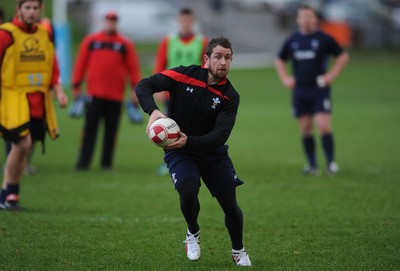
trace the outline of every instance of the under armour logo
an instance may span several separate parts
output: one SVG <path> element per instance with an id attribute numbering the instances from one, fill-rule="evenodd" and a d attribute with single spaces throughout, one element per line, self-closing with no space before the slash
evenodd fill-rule
<path id="1" fill-rule="evenodd" d="M 188 87 L 187 87 L 186 91 L 192 93 L 193 93 L 193 90 L 195 89 Z"/>
<path id="2" fill-rule="evenodd" d="M 218 98 L 213 98 L 213 103 L 211 107 L 212 109 L 216 109 L 217 105 L 221 103 L 220 99 L 217 97 Z"/>

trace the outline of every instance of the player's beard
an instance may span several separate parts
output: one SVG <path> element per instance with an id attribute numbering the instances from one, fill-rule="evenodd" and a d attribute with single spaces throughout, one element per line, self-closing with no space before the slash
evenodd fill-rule
<path id="1" fill-rule="evenodd" d="M 225 79 L 229 71 L 228 69 L 224 70 L 221 70 L 217 68 L 215 70 L 211 68 L 209 68 L 209 73 L 213 76 L 214 80 L 219 82 L 220 81 Z"/>
<path id="2" fill-rule="evenodd" d="M 32 27 L 37 21 L 39 19 L 34 16 L 33 15 L 29 16 L 25 16 L 24 14 L 20 14 L 20 20 L 25 24 L 30 27 Z"/>

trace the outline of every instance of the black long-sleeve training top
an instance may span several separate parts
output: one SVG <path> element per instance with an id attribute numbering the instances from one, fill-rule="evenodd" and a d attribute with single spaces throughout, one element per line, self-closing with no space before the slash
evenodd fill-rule
<path id="1" fill-rule="evenodd" d="M 150 115 L 153 111 L 158 108 L 152 94 L 154 93 L 167 90 L 170 94 L 170 103 L 168 116 L 176 121 L 180 128 L 180 130 L 188 136 L 187 145 L 182 149 L 192 152 L 199 152 L 210 151 L 224 145 L 228 139 L 235 123 L 237 113 L 240 100 L 240 96 L 233 87 L 228 79 L 226 79 L 216 85 L 207 85 L 208 70 L 196 65 L 186 67 L 182 66 L 153 75 L 140 81 L 136 87 L 136 92 L 141 106 L 146 113 Z"/>

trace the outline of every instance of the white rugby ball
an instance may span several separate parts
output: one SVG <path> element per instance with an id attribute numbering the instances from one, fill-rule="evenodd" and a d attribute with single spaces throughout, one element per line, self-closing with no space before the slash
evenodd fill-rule
<path id="1" fill-rule="evenodd" d="M 149 133 L 148 134 L 151 141 L 155 144 L 160 147 L 164 147 L 177 140 L 179 136 L 180 129 L 178 125 L 173 119 L 169 118 L 162 118 L 158 119 L 152 123 L 149 129 Z"/>

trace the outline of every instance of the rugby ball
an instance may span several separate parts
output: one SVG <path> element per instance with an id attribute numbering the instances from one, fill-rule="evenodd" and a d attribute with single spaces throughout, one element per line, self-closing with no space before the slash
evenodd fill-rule
<path id="1" fill-rule="evenodd" d="M 149 129 L 148 135 L 150 140 L 156 145 L 160 147 L 164 147 L 177 140 L 179 136 L 180 129 L 178 125 L 173 119 L 169 118 L 161 118 L 159 119 L 158 119 L 152 123 Z"/>

